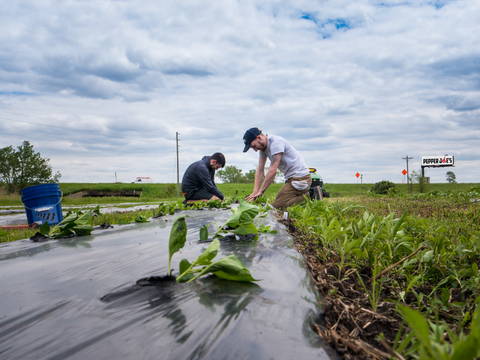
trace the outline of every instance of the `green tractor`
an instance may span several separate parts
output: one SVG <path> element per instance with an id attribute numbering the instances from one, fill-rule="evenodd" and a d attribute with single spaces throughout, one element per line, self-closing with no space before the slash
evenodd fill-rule
<path id="1" fill-rule="evenodd" d="M 329 198 L 330 196 L 329 192 L 326 192 L 324 188 L 323 181 L 320 175 L 316 174 L 316 169 L 311 167 L 310 168 L 310 174 L 312 178 L 312 180 L 311 189 L 312 189 L 317 186 L 320 186 L 322 190 L 323 197 L 325 198 Z"/>

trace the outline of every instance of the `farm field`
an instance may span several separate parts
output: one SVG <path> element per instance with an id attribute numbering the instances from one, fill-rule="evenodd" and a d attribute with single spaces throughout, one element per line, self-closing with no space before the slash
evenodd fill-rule
<path id="1" fill-rule="evenodd" d="M 183 200 L 183 196 L 176 197 L 176 184 L 148 184 L 108 183 L 60 183 L 60 189 L 63 193 L 62 205 L 106 204 L 132 202 L 140 203 L 164 201 L 174 201 Z M 332 198 L 357 196 L 366 195 L 368 191 L 374 184 L 329 184 L 327 183 L 323 185 Z M 68 197 L 69 195 L 88 190 L 107 191 L 142 191 L 142 197 L 90 197 L 73 199 Z M 227 184 L 219 183 L 217 187 L 228 197 L 243 197 L 250 194 L 253 190 L 253 184 L 249 183 L 233 184 Z M 461 183 L 457 184 L 439 183 L 437 184 L 429 184 L 428 191 L 438 191 L 442 192 L 451 191 L 466 191 L 473 186 L 479 184 Z M 0 206 L 22 206 L 21 195 L 8 195 L 0 186 Z M 264 194 L 268 197 L 274 196 L 279 191 L 283 184 L 272 184 Z M 407 194 L 407 184 L 397 184 L 400 194 Z M 411 193 L 419 193 L 414 187 Z"/>
<path id="2" fill-rule="evenodd" d="M 324 184 L 333 197 L 321 201 L 310 201 L 288 208 L 289 220 L 283 220 L 283 212 L 278 212 L 278 219 L 284 223 L 292 236 L 297 249 L 305 258 L 315 283 L 325 300 L 325 320 L 315 326 L 317 333 L 348 359 L 407 359 L 474 359 L 480 352 L 480 312 L 477 305 L 480 298 L 480 187 L 476 184 L 431 184 L 428 190 L 434 195 L 419 194 L 414 188 L 413 194 L 406 195 L 406 186 L 400 185 L 400 193 L 393 197 L 366 194 L 372 184 Z M 133 185 L 123 184 L 63 184 L 62 191 L 66 194 L 82 189 L 116 190 L 126 185 L 123 189 L 142 188 L 142 198 L 116 198 L 120 202 L 130 202 L 134 199 L 141 202 L 162 203 L 155 213 L 167 208 L 172 212 L 178 198 L 173 196 L 162 198 L 170 201 L 163 203 L 155 194 L 167 194 L 172 185 L 166 184 Z M 100 225 L 107 221 L 111 224 L 125 224 L 140 218 L 145 220 L 154 215 L 155 210 L 139 210 L 131 213 L 121 212 L 94 217 L 92 225 Z M 251 193 L 253 184 L 219 184 L 220 191 L 232 198 L 240 198 Z M 9 233 L 8 237 L 0 238 L 0 242 L 32 236 L 35 231 L 27 229 Z M 93 203 L 105 200 L 112 204 L 112 198 L 94 198 L 72 199 L 64 198 L 81 207 L 89 201 Z M 275 184 L 266 195 L 270 202 L 282 184 Z M 4 195 L 11 199 L 18 195 Z"/>
<path id="3" fill-rule="evenodd" d="M 326 300 L 325 323 L 316 327 L 318 333 L 348 359 L 388 359 L 392 358 L 403 359 L 476 359 L 480 349 L 480 312 L 477 305 L 480 293 L 480 203 L 467 197 L 453 196 L 449 198 L 430 198 L 426 199 L 375 197 L 356 197 L 333 199 L 321 202 L 310 202 L 288 208 L 290 220 L 284 222 L 294 239 L 297 250 L 305 256 L 316 285 Z M 480 198 L 478 191 L 474 197 Z"/>

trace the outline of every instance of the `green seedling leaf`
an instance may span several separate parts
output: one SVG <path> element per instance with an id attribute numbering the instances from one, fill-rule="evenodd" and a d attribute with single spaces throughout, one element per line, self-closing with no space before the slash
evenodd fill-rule
<path id="1" fill-rule="evenodd" d="M 77 220 L 78 216 L 78 215 L 79 214 L 75 213 L 70 215 L 62 221 L 59 225 L 60 225 L 72 222 L 76 220 Z"/>
<path id="2" fill-rule="evenodd" d="M 96 214 L 97 216 L 101 216 L 100 207 L 98 204 L 93 210 L 92 212 Z"/>
<path id="3" fill-rule="evenodd" d="M 144 215 L 140 214 L 135 218 L 134 222 L 138 223 L 142 223 L 149 222 L 148 218 Z"/>
<path id="4" fill-rule="evenodd" d="M 0 229 L 0 230 L 0 237 L 4 237 L 5 236 L 9 234 L 5 231 L 6 230 Z"/>
<path id="5" fill-rule="evenodd" d="M 209 265 L 213 262 L 210 261 L 217 255 L 218 250 L 220 246 L 220 242 L 218 239 L 214 239 L 204 252 L 205 253 L 201 254 L 195 262 L 195 265 Z"/>
<path id="6" fill-rule="evenodd" d="M 45 221 L 39 229 L 40 233 L 44 234 L 42 235 L 47 235 L 47 237 L 50 231 L 50 226 L 48 222 L 49 221 Z"/>
<path id="7" fill-rule="evenodd" d="M 253 223 L 254 222 L 248 222 L 250 223 L 246 223 L 242 224 L 239 226 L 233 231 L 232 232 L 237 235 L 242 235 L 244 236 L 248 234 L 255 234 L 255 236 L 253 240 L 258 240 L 258 233 L 257 229 Z"/>
<path id="8" fill-rule="evenodd" d="M 74 221 L 76 225 L 84 225 L 88 224 L 91 220 L 92 214 L 92 210 L 89 210 L 79 217 Z"/>
<path id="9" fill-rule="evenodd" d="M 430 344 L 429 333 L 429 327 L 427 322 L 420 313 L 414 310 L 404 306 L 399 305 L 399 307 L 404 319 L 408 324 L 415 334 L 417 338 L 422 344 L 424 347 L 429 349 L 431 348 Z"/>
<path id="10" fill-rule="evenodd" d="M 443 305 L 446 305 L 448 301 L 450 298 L 450 293 L 448 289 L 446 288 L 444 288 L 442 289 L 441 298 Z"/>
<path id="11" fill-rule="evenodd" d="M 71 229 L 72 228 L 77 225 L 75 222 L 71 222 L 58 226 L 58 228 L 60 231 L 61 232 L 65 230 Z"/>
<path id="12" fill-rule="evenodd" d="M 431 261 L 432 260 L 434 255 L 434 251 L 432 250 L 425 252 L 423 259 L 423 261 L 427 263 Z"/>
<path id="13" fill-rule="evenodd" d="M 243 265 L 235 255 L 230 255 L 215 262 L 210 265 L 203 268 L 200 273 L 187 282 L 193 281 L 199 277 L 208 273 L 213 273 L 217 276 L 223 279 L 238 281 L 260 281 L 253 278 L 250 273 L 248 269 Z"/>
<path id="14" fill-rule="evenodd" d="M 54 238 L 59 237 L 70 236 L 74 234 L 73 232 L 68 229 L 66 229 L 60 232 L 61 233 L 56 233 L 52 235 L 48 235 Z"/>
<path id="15" fill-rule="evenodd" d="M 478 346 L 478 340 L 473 336 L 469 335 L 463 340 L 455 344 L 454 349 L 451 360 L 472 360 L 477 358 Z"/>
<path id="16" fill-rule="evenodd" d="M 186 240 L 187 228 L 185 219 L 187 215 L 182 215 L 177 217 L 172 226 L 169 241 L 169 258 L 168 271 L 168 275 L 170 275 L 171 270 L 171 259 L 174 253 L 175 253 L 184 247 Z"/>
<path id="17" fill-rule="evenodd" d="M 257 228 L 258 232 L 265 233 L 277 234 L 277 231 L 275 230 L 269 230 L 270 228 L 270 226 L 266 226 L 263 224 L 262 224 Z"/>
<path id="18" fill-rule="evenodd" d="M 90 235 L 93 230 L 94 230 L 93 226 L 89 225 L 77 225 L 72 228 L 72 230 L 76 232 L 74 233 L 78 236 L 83 236 Z"/>
<path id="19" fill-rule="evenodd" d="M 192 265 L 187 259 L 183 259 L 180 261 L 179 268 L 179 273 L 182 274 L 189 270 Z M 184 282 L 189 280 L 193 278 L 195 275 L 191 273 L 186 273 L 188 274 L 183 275 L 180 281 L 178 282 Z"/>
<path id="20" fill-rule="evenodd" d="M 204 241 L 208 239 L 208 229 L 206 225 L 203 225 L 202 229 L 201 227 L 200 230 L 200 241 Z"/>
<path id="21" fill-rule="evenodd" d="M 255 217 L 259 212 L 260 210 L 258 206 L 254 205 L 241 198 L 239 206 L 231 217 L 227 221 L 224 226 L 229 226 L 235 228 L 241 223 L 245 223 L 252 222 Z"/>

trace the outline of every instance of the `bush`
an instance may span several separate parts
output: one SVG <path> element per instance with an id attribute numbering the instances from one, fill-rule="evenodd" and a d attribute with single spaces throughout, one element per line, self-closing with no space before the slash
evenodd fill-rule
<path id="1" fill-rule="evenodd" d="M 397 189 L 395 184 L 389 181 L 383 180 L 383 181 L 376 183 L 375 184 L 370 190 L 372 192 L 376 194 L 387 194 L 392 195 L 398 193 L 398 189 Z"/>

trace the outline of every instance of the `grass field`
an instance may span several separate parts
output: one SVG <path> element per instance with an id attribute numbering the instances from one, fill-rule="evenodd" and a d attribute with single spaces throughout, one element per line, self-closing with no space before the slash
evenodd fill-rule
<path id="1" fill-rule="evenodd" d="M 63 205 L 105 204 L 131 202 L 137 202 L 137 203 L 178 200 L 183 199 L 183 196 L 176 197 L 176 184 L 145 184 L 103 183 L 60 183 L 60 188 L 64 195 L 62 202 Z M 348 197 L 366 195 L 368 190 L 375 184 L 327 184 L 324 185 L 327 192 L 329 192 L 332 198 Z M 131 190 L 142 191 L 142 197 L 106 197 L 102 198 L 96 197 L 91 197 L 76 199 L 68 198 L 68 195 L 87 190 L 112 191 Z M 220 190 L 228 197 L 243 197 L 250 194 L 253 190 L 253 184 L 243 184 L 217 184 Z M 464 191 L 473 186 L 480 186 L 480 184 L 464 183 L 455 184 L 441 183 L 429 184 L 428 191 Z M 3 189 L 0 192 L 0 206 L 22 205 L 21 199 L 21 195 L 7 195 Z M 279 191 L 283 184 L 272 184 L 266 192 L 266 196 L 274 195 Z M 407 194 L 407 184 L 397 184 L 401 194 Z M 411 192 L 418 193 L 414 186 Z"/>

